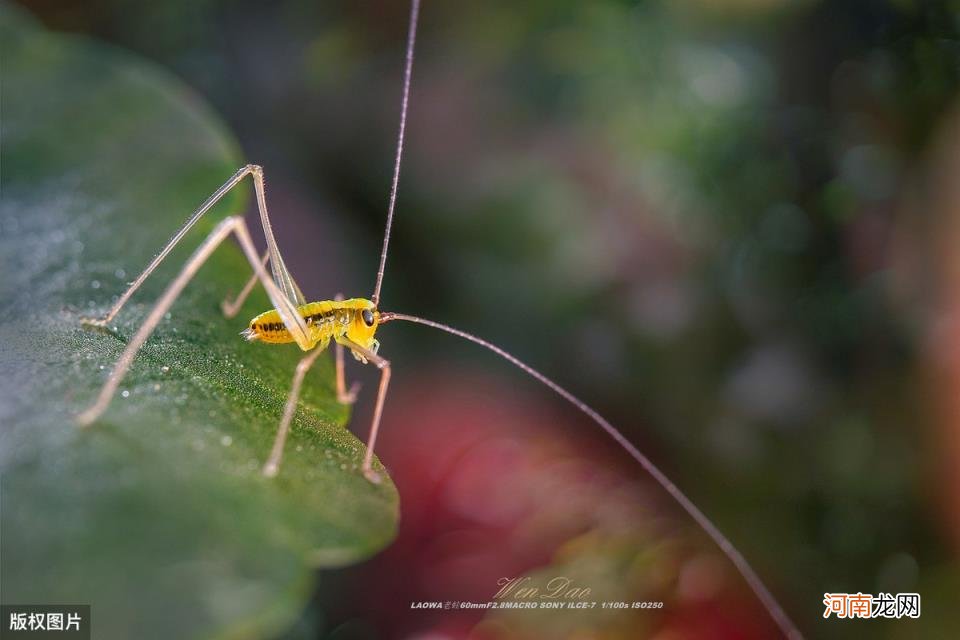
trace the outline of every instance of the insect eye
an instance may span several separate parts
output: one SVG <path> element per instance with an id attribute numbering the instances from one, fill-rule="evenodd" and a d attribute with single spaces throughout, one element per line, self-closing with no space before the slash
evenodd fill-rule
<path id="1" fill-rule="evenodd" d="M 369 309 L 364 309 L 361 314 L 364 322 L 368 327 L 373 326 L 374 322 L 374 316 L 373 312 Z"/>

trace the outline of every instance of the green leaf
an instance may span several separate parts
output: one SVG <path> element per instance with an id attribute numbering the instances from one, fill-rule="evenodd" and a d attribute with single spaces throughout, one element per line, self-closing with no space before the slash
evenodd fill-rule
<path id="1" fill-rule="evenodd" d="M 331 361 L 325 355 L 308 377 L 279 477 L 267 480 L 258 472 L 270 448 L 300 351 L 295 347 L 246 343 L 238 334 L 249 317 L 270 307 L 262 292 L 254 295 L 239 319 L 224 320 L 217 306 L 228 290 L 237 291 L 251 271 L 236 246 L 222 246 L 203 268 L 145 346 L 106 414 L 91 429 L 77 430 L 72 417 L 91 403 L 125 344 L 184 259 L 223 215 L 242 210 L 250 185 L 243 186 L 194 230 L 116 319 L 111 332 L 81 329 L 80 316 L 104 312 L 195 207 L 242 164 L 236 145 L 213 114 L 172 77 L 127 54 L 86 40 L 50 34 L 8 8 L 0 5 L 0 44 L 3 62 L 0 323 L 0 471 L 2 475 L 2 578 L 5 603 L 91 603 L 95 638 L 249 637 L 275 632 L 291 621 L 308 599 L 314 566 L 335 566 L 359 561 L 387 545 L 395 535 L 399 501 L 391 481 L 370 485 L 358 471 L 364 447 L 345 427 L 348 411 L 335 400 Z"/>

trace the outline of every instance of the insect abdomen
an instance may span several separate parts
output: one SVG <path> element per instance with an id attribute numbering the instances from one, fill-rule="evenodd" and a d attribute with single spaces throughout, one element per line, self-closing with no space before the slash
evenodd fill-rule
<path id="1" fill-rule="evenodd" d="M 308 326 L 311 336 L 318 342 L 324 339 L 332 338 L 337 331 L 338 327 L 345 329 L 345 325 L 338 316 L 346 311 L 343 307 L 343 303 L 331 301 L 321 301 L 311 303 L 298 307 L 298 312 Z M 248 328 L 241 335 L 250 340 L 257 340 L 267 343 L 275 344 L 292 343 L 294 339 L 276 310 L 270 310 L 259 315 L 252 319 Z"/>
<path id="2" fill-rule="evenodd" d="M 258 340 L 263 342 L 280 344 L 294 341 L 290 333 L 286 328 L 279 315 L 276 311 L 269 311 L 258 316 L 252 320 L 248 329 L 241 334 L 249 340 Z"/>

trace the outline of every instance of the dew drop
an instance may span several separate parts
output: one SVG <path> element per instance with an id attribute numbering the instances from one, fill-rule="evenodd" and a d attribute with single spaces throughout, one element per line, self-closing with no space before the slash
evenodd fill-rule
<path id="1" fill-rule="evenodd" d="M 99 289 L 101 285 L 101 283 L 97 280 L 93 280 L 91 283 L 91 288 L 95 289 Z"/>
<path id="2" fill-rule="evenodd" d="M 220 440 L 222 446 L 228 447 L 232 445 L 232 438 L 228 435 L 223 435 Z"/>
<path id="3" fill-rule="evenodd" d="M 121 392 L 121 396 L 125 398 L 129 397 L 130 393 L 129 390 L 124 390 Z"/>

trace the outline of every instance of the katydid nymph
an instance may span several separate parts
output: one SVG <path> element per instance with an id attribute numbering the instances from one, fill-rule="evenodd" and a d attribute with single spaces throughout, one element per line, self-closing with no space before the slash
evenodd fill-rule
<path id="1" fill-rule="evenodd" d="M 258 281 L 264 287 L 274 308 L 252 318 L 241 336 L 266 345 L 294 343 L 305 353 L 296 368 L 271 451 L 262 466 L 262 473 L 269 478 L 281 473 L 284 447 L 306 374 L 322 352 L 332 343 L 335 349 L 337 398 L 343 403 L 353 403 L 356 394 L 344 382 L 343 349 L 349 349 L 357 360 L 374 365 L 380 370 L 380 380 L 361 471 L 370 482 L 380 482 L 373 455 L 391 377 L 391 363 L 379 353 L 380 343 L 375 337 L 380 326 L 393 321 L 404 321 L 431 327 L 459 337 L 491 350 L 552 390 L 599 425 L 667 491 L 720 548 L 742 576 L 786 637 L 799 638 L 801 634 L 739 551 L 679 488 L 605 418 L 558 384 L 503 349 L 476 336 L 445 324 L 403 313 L 380 310 L 381 292 L 394 214 L 405 135 L 420 0 L 412 0 L 407 37 L 398 134 L 382 249 L 371 297 L 308 302 L 284 262 L 272 230 L 266 199 L 263 168 L 250 164 L 237 171 L 196 210 L 104 316 L 83 321 L 90 326 L 106 326 L 154 270 L 205 213 L 247 177 L 251 177 L 267 247 L 263 256 L 258 254 L 243 216 L 232 216 L 219 223 L 188 260 L 129 341 L 94 403 L 76 417 L 79 425 L 90 426 L 103 414 L 138 352 L 203 263 L 231 235 L 236 238 L 254 273 L 235 299 L 223 301 L 222 308 L 228 318 L 235 316 Z"/>

